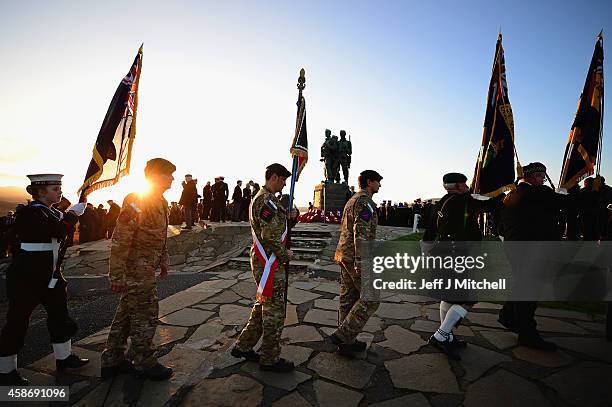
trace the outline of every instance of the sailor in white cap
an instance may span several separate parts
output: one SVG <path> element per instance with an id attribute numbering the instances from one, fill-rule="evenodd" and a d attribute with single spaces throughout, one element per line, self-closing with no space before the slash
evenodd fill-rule
<path id="1" fill-rule="evenodd" d="M 78 368 L 88 363 L 88 359 L 82 359 L 71 353 L 71 337 L 77 332 L 77 325 L 69 316 L 67 306 L 66 281 L 63 277 L 60 268 L 61 264 L 60 247 L 68 232 L 78 221 L 78 217 L 84 213 L 85 203 L 80 203 L 70 206 L 64 214 L 52 206 L 62 199 L 61 180 L 62 174 L 37 174 L 28 176 L 31 182 L 27 189 L 33 200 L 19 212 L 15 224 L 15 228 L 18 245 L 7 273 L 7 294 L 9 302 L 5 325 L 0 335 L 0 385 L 28 385 L 27 379 L 22 378 L 17 369 L 17 354 L 23 345 L 31 314 L 40 303 L 45 307 L 47 314 L 47 324 L 56 360 L 56 367 L 59 372 L 69 368 Z"/>

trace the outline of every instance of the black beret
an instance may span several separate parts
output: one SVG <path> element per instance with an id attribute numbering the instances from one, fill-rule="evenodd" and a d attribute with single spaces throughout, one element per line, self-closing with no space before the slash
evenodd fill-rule
<path id="1" fill-rule="evenodd" d="M 450 172 L 452 173 L 448 173 L 443 176 L 443 183 L 445 184 L 449 184 L 467 182 L 467 177 L 463 174 L 455 172 Z"/>
<path id="2" fill-rule="evenodd" d="M 160 174 L 164 174 L 169 175 L 176 171 L 176 166 L 169 161 L 165 159 L 161 158 L 155 158 L 148 161 L 145 167 L 145 176 L 155 173 Z"/>
<path id="3" fill-rule="evenodd" d="M 377 171 L 371 170 L 365 170 L 360 173 L 360 177 L 366 180 L 377 181 L 381 181 L 383 178 Z"/>
<path id="4" fill-rule="evenodd" d="M 546 168 L 545 165 L 539 162 L 532 162 L 534 163 L 530 163 L 525 166 L 523 166 L 523 176 L 527 176 L 538 172 L 546 172 Z"/>
<path id="5" fill-rule="evenodd" d="M 266 170 L 278 176 L 284 177 L 288 177 L 292 175 L 292 174 L 287 168 L 282 165 L 278 163 L 274 163 L 265 168 L 267 169 Z"/>

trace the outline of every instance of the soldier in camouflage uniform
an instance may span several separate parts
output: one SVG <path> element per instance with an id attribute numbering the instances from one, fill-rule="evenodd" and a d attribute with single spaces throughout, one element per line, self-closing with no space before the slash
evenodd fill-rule
<path id="1" fill-rule="evenodd" d="M 173 370 L 160 364 L 155 356 L 152 341 L 156 329 L 159 308 L 156 287 L 155 270 L 160 267 L 160 277 L 167 277 L 168 265 L 166 242 L 168 220 L 167 213 L 168 203 L 162 195 L 171 185 L 176 167 L 166 159 L 156 158 L 147 162 L 144 174 L 152 186 L 151 191 L 145 195 L 129 194 L 125 199 L 112 237 L 111 254 L 109 264 L 109 276 L 112 291 L 121 293 L 119 304 L 110 330 L 105 349 L 102 354 L 102 378 L 109 378 L 120 372 L 135 370 L 139 376 L 155 380 L 164 380 L 171 376 Z M 127 360 L 125 354 L 128 336 L 131 338 L 130 353 L 133 357 L 133 364 Z"/>
<path id="2" fill-rule="evenodd" d="M 364 250 L 364 244 L 375 239 L 377 223 L 377 215 L 376 206 L 372 199 L 373 194 L 378 192 L 382 178 L 376 171 L 366 170 L 361 173 L 358 180 L 360 188 L 359 192 L 353 195 L 345 205 L 341 225 L 341 232 L 335 256 L 335 260 L 339 263 L 341 270 L 339 320 L 339 327 L 330 337 L 331 341 L 338 346 L 338 352 L 342 355 L 350 358 L 354 357 L 354 352 L 363 352 L 366 348 L 366 344 L 356 339 L 369 318 L 378 309 L 379 301 L 370 301 L 362 298 L 362 288 L 361 284 L 362 268 L 368 257 Z"/>
<path id="3" fill-rule="evenodd" d="M 247 324 L 239 336 L 231 353 L 235 357 L 241 357 L 251 361 L 259 362 L 260 370 L 286 372 L 294 370 L 294 364 L 280 357 L 280 340 L 285 318 L 285 306 L 284 301 L 285 278 L 283 266 L 294 257 L 292 251 L 284 246 L 289 221 L 294 223 L 298 213 L 293 209 L 289 220 L 287 212 L 275 194 L 281 192 L 291 174 L 285 167 L 279 164 L 272 164 L 266 168 L 266 183 L 252 200 L 249 213 L 254 242 L 250 252 L 250 264 L 256 284 L 258 284 L 257 297 Z M 252 350 L 261 336 L 262 342 L 259 354 Z M 272 271 L 268 274 L 264 271 L 268 269 Z"/>

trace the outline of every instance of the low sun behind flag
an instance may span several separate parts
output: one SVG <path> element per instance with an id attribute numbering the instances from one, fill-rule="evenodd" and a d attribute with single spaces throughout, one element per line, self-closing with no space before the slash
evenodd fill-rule
<path id="1" fill-rule="evenodd" d="M 142 63 L 142 45 L 127 75 L 123 78 L 116 91 L 110 104 L 95 143 L 91 160 L 83 183 L 78 192 L 82 199 L 93 191 L 116 184 L 122 176 L 129 174 L 132 147 L 136 132 L 136 122 L 138 102 L 138 89 Z"/>
<path id="2" fill-rule="evenodd" d="M 295 174 L 296 180 L 299 180 L 299 176 L 308 159 L 308 146 L 307 137 L 306 114 L 306 106 L 305 99 L 302 94 L 305 84 L 305 70 L 301 68 L 298 83 L 299 94 L 297 104 L 297 112 L 295 133 L 290 151 L 292 157 L 297 157 L 297 173 Z"/>
<path id="3" fill-rule="evenodd" d="M 483 133 L 482 142 L 471 187 L 473 193 L 494 197 L 513 188 L 515 179 L 515 164 L 514 125 L 512 109 L 509 101 L 505 66 L 504 51 L 502 45 L 502 36 L 500 32 L 497 41 L 495 55 L 488 93 Z"/>
<path id="4" fill-rule="evenodd" d="M 603 34 L 599 33 L 584 87 L 579 100 L 574 121 L 572 125 L 564 156 L 559 186 L 563 188 L 570 189 L 585 178 L 593 174 L 596 166 L 599 174 L 603 123 L 604 89 L 603 64 Z"/>

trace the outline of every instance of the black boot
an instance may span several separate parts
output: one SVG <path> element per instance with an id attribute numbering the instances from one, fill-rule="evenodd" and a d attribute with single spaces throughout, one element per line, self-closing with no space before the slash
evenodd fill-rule
<path id="1" fill-rule="evenodd" d="M 437 349 L 446 354 L 449 359 L 457 360 L 461 360 L 460 356 L 456 352 L 455 348 L 450 340 L 439 341 L 433 334 L 429 339 L 428 343 Z"/>
<path id="2" fill-rule="evenodd" d="M 16 369 L 8 373 L 0 373 L 0 386 L 28 386 L 30 383 L 28 379 L 22 377 Z"/>
<path id="3" fill-rule="evenodd" d="M 285 373 L 293 371 L 295 368 L 294 363 L 286 360 L 284 358 L 280 358 L 276 363 L 270 365 L 266 364 L 259 364 L 259 369 L 263 371 L 269 371 L 281 373 Z"/>
<path id="4" fill-rule="evenodd" d="M 126 374 L 134 372 L 134 367 L 131 361 L 127 360 L 124 360 L 119 363 L 113 366 L 101 367 L 101 379 L 107 379 L 113 377 L 120 373 Z"/>
<path id="5" fill-rule="evenodd" d="M 252 350 L 247 351 L 243 351 L 234 346 L 234 347 L 231 352 L 231 356 L 238 358 L 244 358 L 248 361 L 257 362 L 259 362 L 260 356 L 258 353 Z"/>
<path id="6" fill-rule="evenodd" d="M 518 344 L 527 347 L 539 350 L 552 352 L 557 350 L 557 346 L 556 343 L 545 341 L 537 332 L 529 335 L 519 335 Z"/>
<path id="7" fill-rule="evenodd" d="M 353 348 L 352 344 L 345 344 L 341 343 L 338 347 L 337 352 L 339 355 L 344 357 L 348 359 L 354 359 L 356 356 L 357 351 Z"/>
<path id="8" fill-rule="evenodd" d="M 142 371 L 138 372 L 140 376 L 151 380 L 158 381 L 165 380 L 171 377 L 173 372 L 171 368 L 164 366 L 158 362 L 153 366 L 149 368 Z"/>
<path id="9" fill-rule="evenodd" d="M 56 371 L 61 372 L 68 368 L 73 369 L 79 368 L 89 363 L 89 359 L 79 357 L 71 353 L 66 359 L 60 360 L 56 360 Z"/>
<path id="10" fill-rule="evenodd" d="M 329 337 L 330 341 L 335 345 L 338 346 L 344 343 L 340 337 L 334 332 Z"/>

